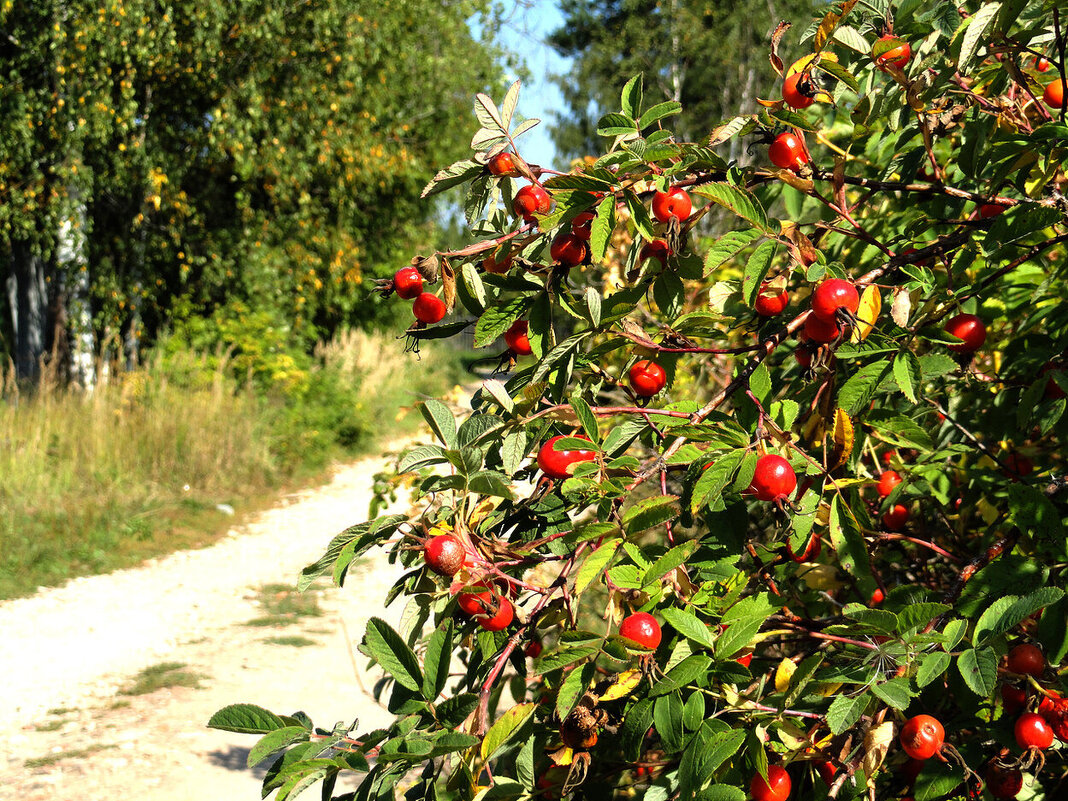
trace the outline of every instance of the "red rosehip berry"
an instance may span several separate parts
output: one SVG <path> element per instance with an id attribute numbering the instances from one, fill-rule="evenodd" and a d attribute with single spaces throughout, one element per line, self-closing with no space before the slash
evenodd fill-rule
<path id="1" fill-rule="evenodd" d="M 642 248 L 639 254 L 639 262 L 643 262 L 650 258 L 658 259 L 662 265 L 666 265 L 668 261 L 668 257 L 674 252 L 665 240 L 654 240 L 645 244 Z"/>
<path id="2" fill-rule="evenodd" d="M 619 635 L 641 649 L 655 650 L 661 642 L 662 634 L 660 625 L 650 613 L 639 612 L 627 616 L 622 622 L 619 629 Z"/>
<path id="3" fill-rule="evenodd" d="M 402 298 L 408 300 L 412 300 L 418 297 L 422 293 L 423 287 L 423 279 L 421 275 L 415 267 L 410 266 L 399 269 L 395 274 L 393 281 L 394 289 L 397 295 Z"/>
<path id="4" fill-rule="evenodd" d="M 1022 454 L 1011 452 L 1004 458 L 1004 474 L 1011 478 L 1022 478 L 1032 474 L 1034 467 L 1033 462 L 1027 457 Z"/>
<path id="5" fill-rule="evenodd" d="M 792 132 L 785 132 L 776 137 L 769 148 L 769 157 L 773 164 L 782 169 L 797 170 L 809 162 L 810 158 L 802 138 Z"/>
<path id="6" fill-rule="evenodd" d="M 493 595 L 487 586 L 480 584 L 462 587 L 457 596 L 457 604 L 462 611 L 471 616 L 486 614 L 491 608 Z"/>
<path id="7" fill-rule="evenodd" d="M 985 342 L 987 337 L 986 326 L 978 316 L 972 314 L 962 313 L 949 320 L 946 324 L 945 331 L 963 341 L 959 343 L 947 345 L 951 351 L 962 354 L 971 354 L 978 350 Z"/>
<path id="8" fill-rule="evenodd" d="M 993 762 L 988 768 L 985 775 L 987 788 L 993 798 L 998 799 L 1014 799 L 1023 788 L 1023 775 L 1020 770 L 1012 767 L 1003 767 Z"/>
<path id="9" fill-rule="evenodd" d="M 488 169 L 491 174 L 501 177 L 516 177 L 520 175 L 519 171 L 516 167 L 514 159 L 512 154 L 508 152 L 501 152 L 492 157 L 487 164 Z"/>
<path id="10" fill-rule="evenodd" d="M 532 184 L 523 187 L 517 192 L 513 201 L 513 209 L 515 214 L 526 222 L 531 222 L 535 219 L 534 214 L 547 214 L 552 206 L 552 198 L 543 187 L 537 184 Z"/>
<path id="11" fill-rule="evenodd" d="M 842 279 L 829 279 L 822 282 L 813 293 L 811 300 L 812 315 L 827 323 L 834 323 L 838 321 L 840 310 L 853 316 L 859 308 L 860 298 L 856 288 L 852 282 Z"/>
<path id="12" fill-rule="evenodd" d="M 890 531 L 897 531 L 905 526 L 909 518 L 909 510 L 904 505 L 896 504 L 882 515 L 882 521 L 885 528 Z"/>
<path id="13" fill-rule="evenodd" d="M 830 786 L 837 772 L 837 768 L 832 761 L 826 761 L 816 763 L 816 768 L 817 772 L 824 783 Z"/>
<path id="14" fill-rule="evenodd" d="M 550 247 L 550 253 L 552 260 L 566 267 L 573 267 L 583 262 L 588 252 L 586 241 L 571 233 L 565 233 L 561 232 L 554 238 Z"/>
<path id="15" fill-rule="evenodd" d="M 692 202 L 688 193 L 679 186 L 669 188 L 667 192 L 656 192 L 652 202 L 652 211 L 655 218 L 660 222 L 665 223 L 673 217 L 682 221 L 688 219 L 692 211 Z"/>
<path id="16" fill-rule="evenodd" d="M 1010 672 L 1023 675 L 1041 676 L 1046 667 L 1046 660 L 1041 650 L 1033 644 L 1023 643 L 1013 647 L 1009 652 L 1007 660 L 1007 668 Z"/>
<path id="17" fill-rule="evenodd" d="M 450 534 L 443 534 L 429 538 L 424 545 L 424 558 L 428 568 L 433 572 L 442 576 L 454 576 L 464 564 L 466 554 L 462 543 L 454 536 Z"/>
<path id="18" fill-rule="evenodd" d="M 1066 373 L 1063 367 L 1051 361 L 1043 367 L 1042 374 L 1048 376 L 1044 391 L 1044 397 L 1049 400 L 1055 400 L 1063 398 L 1068 395 L 1055 378 L 1056 374 L 1065 378 Z"/>
<path id="19" fill-rule="evenodd" d="M 506 255 L 498 261 L 495 255 L 492 252 L 485 257 L 482 263 L 482 267 L 486 272 L 494 274 L 506 274 L 512 266 L 513 262 L 513 258 L 510 254 Z"/>
<path id="20" fill-rule="evenodd" d="M 1003 213 L 1007 210 L 1006 206 L 994 203 L 987 203 L 979 206 L 978 211 L 979 218 L 986 219 L 991 218 L 999 215 Z"/>
<path id="21" fill-rule="evenodd" d="M 1050 107 L 1059 110 L 1064 108 L 1064 93 L 1065 85 L 1063 80 L 1056 79 L 1046 86 L 1043 95 L 1043 101 Z"/>
<path id="22" fill-rule="evenodd" d="M 558 440 L 565 438 L 563 434 L 551 438 L 540 448 L 537 460 L 538 466 L 546 476 L 556 479 L 565 479 L 570 477 L 574 470 L 574 465 L 584 461 L 590 461 L 596 459 L 596 452 L 584 449 L 556 451 L 553 447 Z M 587 439 L 583 435 L 578 438 Z"/>
<path id="23" fill-rule="evenodd" d="M 645 398 L 651 397 L 659 393 L 666 384 L 666 372 L 661 366 L 650 360 L 642 360 L 635 363 L 630 369 L 628 378 L 632 388 L 636 395 Z"/>
<path id="24" fill-rule="evenodd" d="M 539 640 L 532 640 L 526 647 L 524 650 L 525 656 L 532 658 L 537 658 L 543 651 L 543 643 Z"/>
<path id="25" fill-rule="evenodd" d="M 1036 56 L 1034 62 L 1034 67 L 1038 72 L 1043 73 L 1049 69 L 1050 63 L 1046 57 Z"/>
<path id="26" fill-rule="evenodd" d="M 532 355 L 532 350 L 528 335 L 528 322 L 524 320 L 516 320 L 503 335 L 506 344 L 511 352 L 517 355 Z"/>
<path id="27" fill-rule="evenodd" d="M 869 599 L 869 606 L 879 606 L 885 599 L 885 594 L 882 589 L 876 587 Z"/>
<path id="28" fill-rule="evenodd" d="M 900 69 L 905 69 L 911 58 L 911 49 L 910 45 L 897 37 L 888 34 L 881 37 L 876 41 L 876 45 L 873 49 L 873 56 L 879 69 L 885 71 L 888 65 L 892 64 Z M 880 54 L 875 55 L 876 51 Z"/>
<path id="29" fill-rule="evenodd" d="M 591 237 L 592 233 L 592 223 L 595 217 L 594 213 L 586 211 L 576 215 L 571 224 L 571 233 L 575 236 L 588 242 Z"/>
<path id="30" fill-rule="evenodd" d="M 1000 692 L 1004 708 L 1005 714 L 1011 714 L 1023 709 L 1026 705 L 1028 697 L 1026 690 L 1006 683 L 1001 685 Z"/>
<path id="31" fill-rule="evenodd" d="M 811 76 L 807 73 L 796 73 L 785 78 L 783 86 L 783 100 L 789 106 L 795 109 L 803 109 L 815 103 L 815 98 L 806 92 L 810 92 L 815 88 L 812 83 Z"/>
<path id="32" fill-rule="evenodd" d="M 514 608 L 511 602 L 506 598 L 493 594 L 491 598 L 489 611 L 475 615 L 476 620 L 483 629 L 490 631 L 501 631 L 512 623 L 514 616 Z"/>
<path id="33" fill-rule="evenodd" d="M 895 487 L 900 484 L 902 479 L 896 471 L 889 470 L 883 472 L 880 476 L 877 485 L 877 492 L 881 497 L 885 497 L 889 496 Z"/>
<path id="34" fill-rule="evenodd" d="M 809 314 L 805 321 L 805 324 L 803 329 L 805 337 L 813 342 L 823 344 L 833 342 L 842 336 L 843 332 L 841 327 L 834 321 L 828 322 L 821 319 L 813 314 Z"/>
<path id="35" fill-rule="evenodd" d="M 812 534 L 801 553 L 795 553 L 788 537 L 787 542 L 787 550 L 788 554 L 793 561 L 800 563 L 812 561 L 819 556 L 822 550 L 822 541 L 818 535 Z"/>
<path id="36" fill-rule="evenodd" d="M 417 320 L 425 324 L 429 324 L 438 322 L 443 319 L 446 313 L 446 306 L 443 300 L 432 294 L 427 292 L 422 292 L 415 300 L 413 304 L 413 312 Z"/>
<path id="37" fill-rule="evenodd" d="M 771 317 L 776 316 L 782 312 L 788 304 L 789 300 L 789 296 L 785 288 L 778 292 L 765 283 L 759 291 L 753 307 L 759 315 L 765 317 Z"/>
<path id="38" fill-rule="evenodd" d="M 750 667 L 753 658 L 753 654 L 754 653 L 750 652 L 738 657 L 734 660 L 735 662 L 743 667 L 748 668 Z"/>
<path id="39" fill-rule="evenodd" d="M 898 738 L 903 749 L 909 757 L 919 760 L 925 760 L 931 758 L 941 750 L 944 742 L 945 731 L 940 721 L 929 715 L 922 714 L 909 719 L 902 728 Z"/>
<path id="40" fill-rule="evenodd" d="M 776 501 L 787 498 L 796 488 L 796 476 L 789 462 L 784 458 L 775 454 L 766 454 L 757 460 L 755 472 L 748 491 L 760 500 L 767 501 Z"/>
<path id="41" fill-rule="evenodd" d="M 792 786 L 790 776 L 785 769 L 778 765 L 768 765 L 766 780 L 758 773 L 753 776 L 750 783 L 750 793 L 755 801 L 788 801 Z"/>
<path id="42" fill-rule="evenodd" d="M 1014 735 L 1019 747 L 1025 750 L 1033 749 L 1044 750 L 1052 745 L 1055 736 L 1052 728 L 1041 715 L 1034 713 L 1024 713 L 1017 720 L 1014 726 Z"/>

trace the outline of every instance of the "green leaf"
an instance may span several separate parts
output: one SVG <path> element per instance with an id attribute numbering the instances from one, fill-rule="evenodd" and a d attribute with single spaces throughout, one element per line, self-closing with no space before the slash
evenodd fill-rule
<path id="1" fill-rule="evenodd" d="M 874 398 L 882 381 L 891 373 L 891 364 L 889 360 L 880 360 L 863 367 L 848 379 L 838 392 L 838 404 L 850 417 L 854 417 L 867 407 Z"/>
<path id="2" fill-rule="evenodd" d="M 706 251 L 704 263 L 704 276 L 707 277 L 724 263 L 732 259 L 754 241 L 762 235 L 757 229 L 747 229 L 745 230 L 728 232 L 721 237 Z"/>
<path id="3" fill-rule="evenodd" d="M 821 59 L 816 67 L 828 73 L 847 85 L 854 92 L 860 94 L 860 86 L 859 81 L 838 62 L 827 59 Z"/>
<path id="4" fill-rule="evenodd" d="M 624 114 L 632 118 L 635 118 L 640 115 L 643 101 L 643 77 L 642 73 L 638 73 L 629 79 L 622 90 L 621 97 L 621 108 Z"/>
<path id="5" fill-rule="evenodd" d="M 674 547 L 654 562 L 645 573 L 642 579 L 642 586 L 646 587 L 658 581 L 669 572 L 684 564 L 687 560 L 699 546 L 699 540 L 690 540 Z"/>
<path id="6" fill-rule="evenodd" d="M 836 695 L 827 712 L 827 721 L 832 733 L 836 735 L 845 731 L 854 725 L 864 712 L 868 704 L 869 695 L 864 694 L 854 697 L 844 694 Z"/>
<path id="7" fill-rule="evenodd" d="M 968 74 L 972 62 L 978 50 L 982 37 L 1000 10 L 1001 2 L 984 2 L 975 13 L 965 21 L 964 32 L 959 57 L 957 61 L 957 69 L 962 74 Z"/>
<path id="8" fill-rule="evenodd" d="M 416 656 L 399 635 L 381 618 L 373 617 L 368 621 L 366 633 L 361 644 L 361 650 L 372 658 L 390 674 L 399 685 L 414 692 L 420 692 L 423 682 L 423 677 Z"/>
<path id="9" fill-rule="evenodd" d="M 705 647 L 714 647 L 715 640 L 708 626 L 690 611 L 676 607 L 668 607 L 662 610 L 663 618 L 677 631 L 689 639 Z"/>
<path id="10" fill-rule="evenodd" d="M 508 477 L 501 473 L 489 470 L 481 470 L 471 475 L 468 480 L 467 485 L 469 491 L 479 494 L 510 499 L 514 498 L 514 494 L 508 483 Z"/>
<path id="11" fill-rule="evenodd" d="M 511 708 L 494 723 L 487 732 L 483 740 L 481 748 L 481 755 L 483 762 L 491 759 L 519 730 L 526 723 L 532 718 L 537 707 L 536 703 L 521 703 Z"/>
<path id="12" fill-rule="evenodd" d="M 447 406 L 439 401 L 431 399 L 423 402 L 419 407 L 422 415 L 427 422 L 438 439 L 449 449 L 455 449 L 457 445 L 456 437 L 457 432 L 456 422 L 452 413 Z"/>
<path id="13" fill-rule="evenodd" d="M 755 304 L 759 290 L 770 268 L 777 249 L 777 243 L 772 240 L 766 240 L 757 247 L 748 260 L 743 277 L 742 290 L 745 303 L 751 307 Z"/>
<path id="14" fill-rule="evenodd" d="M 593 443 L 599 444 L 600 440 L 599 432 L 596 419 L 589 405 L 586 401 L 576 394 L 571 397 L 570 404 L 576 415 L 585 433 Z"/>
<path id="15" fill-rule="evenodd" d="M 724 183 L 709 183 L 694 188 L 694 192 L 707 198 L 750 223 L 764 233 L 775 233 L 771 230 L 766 213 L 755 196 L 748 192 L 732 185 Z"/>
<path id="16" fill-rule="evenodd" d="M 706 788 L 697 793 L 695 797 L 695 801 L 745 801 L 748 797 L 745 791 L 732 785 L 722 784 L 717 784 Z M 733 752 L 737 752 L 739 746 L 735 746 L 732 740 Z M 742 732 L 742 739 L 744 742 L 744 732 Z"/>
<path id="17" fill-rule="evenodd" d="M 287 770 L 282 779 L 275 801 L 284 801 L 295 797 L 315 783 L 339 772 L 340 768 L 331 760 L 320 759 L 297 763 Z"/>
<path id="18" fill-rule="evenodd" d="M 561 642 L 555 650 L 544 654 L 534 661 L 535 672 L 543 674 L 558 669 L 588 658 L 600 652 L 603 640 L 599 639 L 574 642 Z"/>
<path id="19" fill-rule="evenodd" d="M 613 137 L 629 134 L 637 134 L 637 128 L 633 119 L 623 114 L 615 113 L 609 113 L 601 117 L 598 123 L 597 132 L 598 136 Z"/>
<path id="20" fill-rule="evenodd" d="M 664 118 L 682 113 L 682 104 L 676 101 L 666 101 L 653 106 L 643 113 L 637 124 L 638 129 L 643 130 Z"/>
<path id="21" fill-rule="evenodd" d="M 619 538 L 605 540 L 594 551 L 587 556 L 576 575 L 574 587 L 574 594 L 579 595 L 588 587 L 593 580 L 597 578 L 610 563 L 622 542 Z"/>
<path id="22" fill-rule="evenodd" d="M 235 704 L 227 706 L 213 714 L 208 723 L 208 727 L 225 731 L 248 734 L 263 734 L 286 727 L 287 723 L 280 717 L 261 707 L 249 704 Z"/>
<path id="23" fill-rule="evenodd" d="M 270 732 L 263 737 L 250 749 L 246 763 L 247 767 L 252 768 L 277 751 L 295 743 L 308 741 L 310 733 L 307 729 L 301 726 L 289 726 Z"/>
<path id="24" fill-rule="evenodd" d="M 1066 535 L 1060 519 L 1060 515 L 1047 497 L 1036 488 L 1026 484 L 1014 483 L 1008 487 L 1009 505 L 1009 516 L 1013 523 L 1030 536 L 1047 539 L 1061 543 Z"/>
<path id="25" fill-rule="evenodd" d="M 703 654 L 694 654 L 684 659 L 668 671 L 663 679 L 654 684 L 649 692 L 649 697 L 655 697 L 675 692 L 693 683 L 702 685 L 706 682 L 696 680 L 702 677 L 706 677 L 712 664 L 711 658 Z"/>
<path id="26" fill-rule="evenodd" d="M 902 710 L 906 709 L 909 705 L 913 696 L 907 677 L 897 677 L 882 683 L 873 684 L 870 688 L 873 694 L 895 709 Z"/>
<path id="27" fill-rule="evenodd" d="M 974 641 L 978 644 L 984 642 L 990 637 L 1002 634 L 1015 628 L 1030 616 L 1051 604 L 1055 603 L 1064 597 L 1064 590 L 1056 587 L 1043 587 L 1023 597 L 1009 596 L 998 599 L 982 614 L 975 626 Z"/>
<path id="28" fill-rule="evenodd" d="M 602 303 L 601 294 L 594 287 L 588 287 L 585 294 L 586 304 L 589 311 L 591 324 L 596 328 L 600 325 L 602 308 Z"/>
<path id="29" fill-rule="evenodd" d="M 933 651 L 925 656 L 920 663 L 916 678 L 917 685 L 921 688 L 926 686 L 936 679 L 942 677 L 949 668 L 951 660 L 950 655 L 943 651 Z"/>
<path id="30" fill-rule="evenodd" d="M 745 450 L 736 450 L 717 457 L 716 461 L 703 470 L 694 487 L 691 500 L 691 511 L 696 514 L 701 508 L 714 502 L 713 496 L 718 496 L 731 481 L 738 468 L 745 457 Z"/>
<path id="31" fill-rule="evenodd" d="M 476 323 L 474 341 L 474 348 L 484 347 L 493 342 L 504 334 L 512 324 L 522 316 L 529 302 L 524 298 L 514 298 L 502 306 L 492 306 L 485 311 Z"/>
<path id="32" fill-rule="evenodd" d="M 424 659 L 424 679 L 422 691 L 424 697 L 428 700 L 433 702 L 443 690 L 448 680 L 452 650 L 453 624 L 451 618 L 447 618 L 431 635 L 428 639 L 426 653 Z"/>
<path id="33" fill-rule="evenodd" d="M 950 610 L 949 606 L 938 603 L 915 603 L 907 606 L 897 614 L 897 631 L 903 633 L 926 625 L 940 615 Z"/>
<path id="34" fill-rule="evenodd" d="M 841 566 L 849 573 L 859 578 L 870 576 L 870 565 L 866 543 L 849 509 L 840 507 L 840 496 L 836 494 L 832 497 L 829 520 L 829 529 L 832 542 L 839 557 Z"/>
<path id="35" fill-rule="evenodd" d="M 972 691 L 981 698 L 990 698 L 997 686 L 997 666 L 998 658 L 996 652 L 991 648 L 965 650 L 957 659 L 957 667 L 965 682 Z"/>
<path id="36" fill-rule="evenodd" d="M 918 359 L 911 351 L 905 351 L 897 356 L 893 362 L 893 374 L 898 385 L 907 398 L 913 403 L 917 403 L 922 375 L 922 369 Z"/>
<path id="37" fill-rule="evenodd" d="M 624 200 L 632 221 L 637 231 L 644 240 L 651 241 L 655 239 L 652 223 L 647 209 L 633 190 L 627 189 L 624 193 Z"/>
<path id="38" fill-rule="evenodd" d="M 609 194 L 598 204 L 595 218 L 592 224 L 590 244 L 591 252 L 591 260 L 596 263 L 604 259 L 609 241 L 616 224 L 616 200 L 613 194 Z"/>
<path id="39" fill-rule="evenodd" d="M 653 721 L 653 714 L 654 700 L 649 698 L 643 698 L 627 711 L 620 733 L 621 747 L 625 759 L 633 760 L 637 758 L 647 731 Z"/>
<path id="40" fill-rule="evenodd" d="M 571 671 L 565 678 L 557 693 L 556 706 L 556 713 L 559 720 L 564 720 L 574 707 L 582 695 L 592 684 L 597 674 L 596 666 L 592 663 L 587 662 Z"/>
<path id="41" fill-rule="evenodd" d="M 398 466 L 398 473 L 408 473 L 418 468 L 447 461 L 444 449 L 436 445 L 426 445 L 417 447 L 407 451 Z"/>
<path id="42" fill-rule="evenodd" d="M 673 495 L 661 495 L 645 499 L 627 509 L 623 516 L 622 521 L 627 534 L 631 536 L 663 524 L 679 515 L 678 497 Z"/>

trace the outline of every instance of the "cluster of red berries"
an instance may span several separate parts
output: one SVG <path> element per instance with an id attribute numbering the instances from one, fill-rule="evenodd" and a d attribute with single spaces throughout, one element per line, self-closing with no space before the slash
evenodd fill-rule
<path id="1" fill-rule="evenodd" d="M 485 583 L 476 583 L 463 587 L 457 594 L 457 604 L 461 610 L 470 616 L 483 628 L 490 631 L 500 631 L 510 625 L 514 618 L 514 606 L 500 587 L 492 587 Z M 441 576 L 453 578 L 465 565 L 470 565 L 466 550 L 458 538 L 451 534 L 440 534 L 426 539 L 423 549 L 424 560 L 429 570 Z"/>
<path id="2" fill-rule="evenodd" d="M 402 268 L 395 273 L 393 280 L 392 287 L 398 296 L 407 300 L 413 300 L 413 312 L 419 323 L 430 324 L 438 322 L 446 315 L 446 306 L 443 300 L 431 293 L 423 291 L 424 283 L 423 277 L 413 265 Z"/>

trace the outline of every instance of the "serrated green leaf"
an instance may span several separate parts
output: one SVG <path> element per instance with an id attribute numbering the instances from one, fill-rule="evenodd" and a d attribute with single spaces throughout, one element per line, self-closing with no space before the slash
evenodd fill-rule
<path id="1" fill-rule="evenodd" d="M 556 705 L 556 713 L 559 720 L 564 720 L 574 707 L 582 695 L 592 684 L 597 674 L 596 666 L 592 663 L 585 663 L 568 673 L 557 692 Z"/>
<path id="2" fill-rule="evenodd" d="M 872 693 L 894 709 L 903 710 L 909 706 L 913 695 L 907 677 L 896 677 L 882 683 L 873 684 L 870 688 Z"/>
<path id="3" fill-rule="evenodd" d="M 772 240 L 766 240 L 757 247 L 748 260 L 743 276 L 742 289 L 743 297 L 747 305 L 751 307 L 755 304 L 759 290 L 770 268 L 777 249 L 777 243 Z"/>
<path id="4" fill-rule="evenodd" d="M 870 696 L 864 694 L 854 697 L 840 693 L 833 701 L 827 711 L 827 721 L 833 735 L 840 734 L 854 725 L 866 709 Z"/>
<path id="5" fill-rule="evenodd" d="M 419 692 L 422 686 L 423 678 L 416 656 L 399 635 L 381 618 L 373 617 L 368 621 L 367 629 L 361 644 L 361 650 L 372 658 L 390 674 L 398 684 L 413 692 Z"/>
<path id="6" fill-rule="evenodd" d="M 443 624 L 434 631 L 428 639 L 424 662 L 424 680 L 422 689 L 423 695 L 427 700 L 433 702 L 443 690 L 448 679 L 452 650 L 453 624 L 451 619 L 446 619 Z"/>
<path id="7" fill-rule="evenodd" d="M 252 734 L 263 734 L 286 727 L 286 722 L 280 717 L 261 707 L 250 704 L 232 704 L 214 713 L 207 724 L 210 728 L 239 733 Z"/>
<path id="8" fill-rule="evenodd" d="M 288 726 L 271 732 L 262 737 L 249 751 L 246 762 L 247 767 L 252 768 L 277 751 L 298 742 L 303 742 L 309 740 L 310 732 L 306 728 L 299 726 Z"/>
<path id="9" fill-rule="evenodd" d="M 587 557 L 576 574 L 574 589 L 576 595 L 581 594 L 590 584 L 596 578 L 603 572 L 610 563 L 622 542 L 621 538 L 612 538 L 604 541 Z"/>
<path id="10" fill-rule="evenodd" d="M 917 403 L 922 375 L 922 369 L 918 359 L 911 351 L 905 351 L 897 356 L 893 362 L 893 374 L 900 389 L 911 402 Z"/>
<path id="11" fill-rule="evenodd" d="M 736 256 L 750 244 L 762 235 L 757 229 L 747 229 L 739 231 L 731 231 L 719 238 L 706 252 L 704 262 L 704 276 L 707 277 L 720 266 Z"/>
<path id="12" fill-rule="evenodd" d="M 965 650 L 957 659 L 957 666 L 960 673 L 965 682 L 972 691 L 981 698 L 988 698 L 992 696 L 997 684 L 997 655 L 991 648 L 973 649 Z"/>
<path id="13" fill-rule="evenodd" d="M 750 193 L 730 184 L 722 183 L 708 183 L 694 188 L 694 192 L 707 198 L 750 223 L 764 233 L 774 233 L 771 229 L 766 213 L 756 197 Z"/>
<path id="14" fill-rule="evenodd" d="M 707 647 L 714 647 L 715 640 L 708 626 L 699 620 L 696 615 L 687 610 L 676 607 L 668 607 L 662 610 L 663 618 L 677 631 L 700 645 Z"/>
<path id="15" fill-rule="evenodd" d="M 491 759 L 519 730 L 525 723 L 531 719 L 537 707 L 536 703 L 520 703 L 505 712 L 490 728 L 483 739 L 481 750 L 481 757 L 484 762 Z"/>
<path id="16" fill-rule="evenodd" d="M 699 541 L 691 540 L 673 547 L 650 566 L 642 578 L 642 586 L 648 586 L 660 580 L 664 575 L 682 565 L 699 547 Z"/>
<path id="17" fill-rule="evenodd" d="M 950 655 L 943 651 L 933 651 L 925 656 L 920 663 L 916 678 L 917 685 L 921 688 L 925 687 L 936 679 L 944 675 L 949 668 L 951 660 Z"/>
<path id="18" fill-rule="evenodd" d="M 624 528 L 629 536 L 651 529 L 677 517 L 679 513 L 678 504 L 678 497 L 673 495 L 663 495 L 645 499 L 627 509 L 622 518 Z"/>
<path id="19" fill-rule="evenodd" d="M 439 401 L 431 399 L 423 402 L 419 407 L 422 415 L 427 422 L 438 439 L 444 444 L 446 448 L 453 449 L 457 448 L 457 428 L 455 418 L 447 406 Z"/>
<path id="20" fill-rule="evenodd" d="M 599 444 L 600 440 L 599 432 L 596 419 L 588 403 L 583 399 L 577 395 L 573 395 L 570 401 L 570 404 L 576 415 L 586 435 L 592 443 Z"/>

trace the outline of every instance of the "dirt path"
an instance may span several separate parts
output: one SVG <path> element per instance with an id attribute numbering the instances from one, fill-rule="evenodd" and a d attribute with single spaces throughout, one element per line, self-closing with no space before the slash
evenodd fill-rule
<path id="1" fill-rule="evenodd" d="M 249 626 L 248 621 L 264 616 L 262 584 L 293 585 L 299 568 L 317 558 L 332 535 L 367 516 L 372 476 L 385 462 L 370 458 L 339 470 L 329 485 L 294 496 L 209 549 L 176 553 L 132 570 L 78 580 L 30 598 L 0 604 L 0 799 L 27 801 L 80 798 L 136 797 L 142 801 L 258 800 L 261 771 L 248 770 L 244 762 L 255 737 L 207 730 L 205 724 L 213 712 L 232 702 L 255 703 L 285 715 L 303 709 L 319 727 L 331 728 L 339 717 L 371 728 L 392 718 L 367 694 L 377 676 L 362 674 L 367 660 L 353 651 L 371 614 L 384 617 L 396 626 L 404 607 L 401 601 L 382 611 L 380 601 L 401 571 L 376 553 L 352 570 L 344 589 L 325 588 L 317 594 L 322 617 L 304 617 L 284 628 Z M 139 670 L 174 661 L 203 676 L 200 689 L 173 686 L 144 695 L 116 695 Z M 304 638 L 304 646 L 266 642 L 268 637 Z"/>

